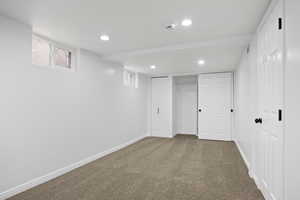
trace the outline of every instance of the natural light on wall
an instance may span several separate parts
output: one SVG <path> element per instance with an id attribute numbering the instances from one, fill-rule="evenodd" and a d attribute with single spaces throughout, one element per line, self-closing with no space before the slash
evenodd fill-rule
<path id="1" fill-rule="evenodd" d="M 75 59 L 74 58 L 75 50 L 73 50 L 62 45 L 53 42 L 42 38 L 36 35 L 32 35 L 32 64 L 37 66 L 48 67 L 66 69 L 74 69 L 74 63 Z"/>
<path id="2" fill-rule="evenodd" d="M 123 81 L 124 85 L 130 87 L 134 88 L 138 88 L 138 73 L 134 72 L 124 69 L 123 76 Z"/>
<path id="3" fill-rule="evenodd" d="M 48 42 L 38 37 L 34 36 L 32 38 L 32 62 L 34 65 L 41 66 L 50 66 L 50 46 Z"/>

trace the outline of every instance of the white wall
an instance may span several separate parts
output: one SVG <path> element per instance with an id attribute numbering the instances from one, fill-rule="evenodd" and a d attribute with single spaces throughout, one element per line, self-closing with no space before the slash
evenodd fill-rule
<path id="1" fill-rule="evenodd" d="M 235 114 L 235 131 L 234 139 L 239 146 L 241 151 L 244 155 L 248 165 L 250 164 L 251 150 L 251 139 L 250 137 L 252 133 L 250 131 L 250 123 L 249 119 L 250 111 L 250 83 L 251 85 L 250 78 L 250 70 L 249 55 L 245 52 L 244 52 L 239 66 L 235 73 L 235 109 L 236 107 Z"/>
<path id="2" fill-rule="evenodd" d="M 234 141 L 238 144 L 250 171 L 250 173 L 254 174 L 257 166 L 256 165 L 255 149 L 257 148 L 257 140 L 258 135 L 257 128 L 253 120 L 258 117 L 258 108 L 257 73 L 257 41 L 255 36 L 248 48 L 244 51 L 239 65 L 235 73 L 235 106 L 236 110 L 235 115 L 235 122 Z"/>
<path id="3" fill-rule="evenodd" d="M 300 165 L 300 147 L 299 143 L 300 139 L 300 125 L 300 116 L 299 118 L 300 110 L 300 92 L 299 88 L 300 84 L 300 30 L 299 21 L 300 15 L 299 11 L 300 5 L 300 1 L 294 0 L 285 0 L 286 6 L 286 41 L 287 57 L 285 69 L 285 130 L 284 134 L 285 136 L 285 172 L 286 176 L 285 185 L 285 196 L 286 196 L 285 200 L 293 200 L 300 199 L 300 193 L 299 189 L 300 183 L 300 175 L 299 171 Z"/>
<path id="4" fill-rule="evenodd" d="M 177 77 L 179 78 L 175 78 L 175 105 L 174 109 L 175 115 L 175 133 L 178 134 L 191 134 L 196 135 L 197 133 L 197 81 L 197 77 Z"/>
<path id="5" fill-rule="evenodd" d="M 99 57 L 86 51 L 80 52 L 80 64 L 75 72 L 67 72 L 31 66 L 31 28 L 0 16 L 0 56 L 0 89 L 1 93 L 0 106 L 0 193 L 30 180 L 66 166 L 134 139 L 146 135 L 147 131 L 147 115 L 148 87 L 149 79 L 144 76 L 140 76 L 138 89 L 131 88 L 123 86 L 122 73 L 122 67 L 113 64 L 102 62 Z"/>

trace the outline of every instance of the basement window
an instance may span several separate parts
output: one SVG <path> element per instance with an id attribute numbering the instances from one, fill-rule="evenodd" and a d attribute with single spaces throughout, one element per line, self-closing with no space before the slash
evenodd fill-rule
<path id="1" fill-rule="evenodd" d="M 123 76 L 123 81 L 125 86 L 134 88 L 138 88 L 138 83 L 139 85 L 138 78 L 138 73 L 136 72 L 134 72 L 124 69 Z"/>
<path id="2" fill-rule="evenodd" d="M 54 68 L 61 69 L 74 70 L 75 66 L 75 50 L 66 46 L 67 45 L 62 45 L 36 35 L 32 35 L 32 64 L 37 66 Z"/>
<path id="3" fill-rule="evenodd" d="M 54 47 L 54 51 L 53 54 L 54 58 L 53 58 L 55 66 L 67 68 L 71 69 L 72 52 L 68 50 L 60 48 Z"/>

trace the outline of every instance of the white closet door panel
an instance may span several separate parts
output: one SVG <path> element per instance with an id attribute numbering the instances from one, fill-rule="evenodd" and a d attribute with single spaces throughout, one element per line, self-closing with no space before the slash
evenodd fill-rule
<path id="1" fill-rule="evenodd" d="M 153 78 L 152 81 L 152 136 L 163 137 L 170 137 L 172 136 L 171 129 L 171 105 L 172 100 L 171 95 L 171 80 L 168 78 Z"/>
<path id="2" fill-rule="evenodd" d="M 199 75 L 198 87 L 199 91 L 199 109 L 201 109 L 201 112 L 199 112 L 199 139 L 225 140 L 231 140 L 231 114 L 230 110 L 232 109 L 232 76 L 229 72 L 224 74 L 213 74 Z"/>
<path id="3" fill-rule="evenodd" d="M 278 3 L 260 31 L 258 35 L 258 72 L 259 110 L 258 117 L 262 119 L 262 123 L 258 124 L 260 137 L 261 141 L 259 147 L 259 169 L 258 176 L 261 183 L 262 191 L 268 199 L 277 200 L 283 199 L 283 126 L 282 121 L 279 120 L 279 110 L 283 110 L 283 47 L 282 49 L 283 32 L 278 27 L 278 19 L 282 17 L 282 6 Z"/>

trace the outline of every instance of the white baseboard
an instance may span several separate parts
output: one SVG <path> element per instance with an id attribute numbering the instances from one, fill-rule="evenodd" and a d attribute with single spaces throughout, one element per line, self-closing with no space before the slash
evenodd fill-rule
<path id="1" fill-rule="evenodd" d="M 41 184 L 49 181 L 75 169 L 87 164 L 98 159 L 121 149 L 138 141 L 146 137 L 148 135 L 146 135 L 134 139 L 126 143 L 117 146 L 105 151 L 89 157 L 78 162 L 70 165 L 66 167 L 56 170 L 50 173 L 40 177 L 36 178 L 25 183 L 10 189 L 1 193 L 0 194 L 0 200 L 4 200 L 15 195 L 25 191 Z"/>
<path id="2" fill-rule="evenodd" d="M 227 138 L 226 138 L 223 136 L 214 136 L 212 137 L 211 135 L 207 135 L 203 134 L 202 135 L 198 135 L 198 138 L 202 140 L 209 140 L 224 141 L 232 141 L 231 139 Z"/>
<path id="3" fill-rule="evenodd" d="M 187 135 L 196 135 L 196 132 L 192 130 L 186 131 L 188 130 L 176 130 L 176 134 Z"/>
<path id="4" fill-rule="evenodd" d="M 150 137 L 151 136 L 151 132 L 147 132 L 146 135 L 146 137 Z"/>
<path id="5" fill-rule="evenodd" d="M 170 138 L 174 138 L 174 136 L 154 136 L 156 135 L 150 137 L 159 138 L 166 138 L 164 139 Z"/>
<path id="6" fill-rule="evenodd" d="M 268 192 L 264 185 L 259 179 L 253 170 L 252 170 L 249 162 L 239 143 L 235 139 L 234 143 L 235 142 L 237 146 L 239 151 L 241 154 L 243 159 L 246 164 L 248 171 L 249 175 L 254 181 L 257 186 L 257 188 L 261 191 L 263 195 L 266 200 L 274 200 L 274 198 Z"/>
<path id="7" fill-rule="evenodd" d="M 250 170 L 251 172 L 250 168 L 250 164 L 247 158 L 240 145 L 238 141 L 234 140 L 236 141 L 234 141 L 237 146 L 240 153 L 247 167 L 249 174 L 250 178 L 251 177 L 251 173 Z"/>
<path id="8" fill-rule="evenodd" d="M 156 137 L 167 138 L 173 138 L 174 137 L 172 132 L 169 132 L 170 133 L 168 134 L 165 133 L 169 133 L 168 132 L 162 131 L 152 131 L 151 134 L 152 137 Z"/>

